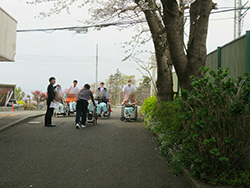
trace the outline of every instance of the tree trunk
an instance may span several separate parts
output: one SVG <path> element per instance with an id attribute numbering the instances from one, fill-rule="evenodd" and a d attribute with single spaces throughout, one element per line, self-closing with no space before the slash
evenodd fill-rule
<path id="1" fill-rule="evenodd" d="M 166 51 L 156 50 L 157 69 L 157 80 L 156 84 L 157 88 L 157 94 L 158 104 L 162 101 L 169 101 L 173 100 L 173 85 L 172 70 L 172 66 L 170 65 L 168 65 L 167 53 L 167 49 L 164 50 Z M 155 50 L 157 47 L 158 46 L 155 46 Z"/>
<path id="2" fill-rule="evenodd" d="M 164 26 L 161 20 L 162 20 L 159 13 L 157 13 L 158 9 L 155 0 L 147 0 L 144 2 L 148 3 L 148 8 L 142 9 L 144 13 L 150 29 L 152 36 L 154 44 L 156 58 L 157 66 L 157 80 L 156 84 L 157 88 L 157 96 L 158 104 L 159 104 L 163 101 L 169 101 L 173 100 L 173 89 L 172 68 L 172 64 L 170 64 L 170 58 L 167 57 L 168 44 L 167 41 L 167 34 Z M 134 1 L 140 6 L 140 4 L 138 0 Z"/>
<path id="3" fill-rule="evenodd" d="M 206 53 L 206 43 L 208 26 L 209 16 L 211 11 L 215 5 L 211 0 L 197 0 L 191 5 L 190 10 L 190 29 L 188 47 L 187 52 L 185 52 L 183 43 L 182 34 L 182 19 L 180 19 L 181 13 L 180 15 L 178 4 L 176 0 L 161 0 L 163 5 L 164 23 L 166 27 L 167 33 L 167 38 L 169 43 L 169 47 L 172 61 L 176 71 L 179 81 L 180 87 L 183 89 L 191 90 L 190 79 L 191 74 L 192 75 L 200 77 L 199 68 L 205 65 Z"/>

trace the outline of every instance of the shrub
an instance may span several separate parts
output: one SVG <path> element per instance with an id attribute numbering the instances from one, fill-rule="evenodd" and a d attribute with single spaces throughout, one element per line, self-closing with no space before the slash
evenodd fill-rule
<path id="1" fill-rule="evenodd" d="M 211 182 L 214 185 L 219 183 L 233 185 L 250 185 L 250 170 L 242 164 L 246 157 L 247 151 L 250 147 L 250 134 L 248 114 L 248 103 L 250 100 L 250 75 L 246 74 L 235 81 L 231 78 L 227 78 L 228 74 L 228 69 L 219 69 L 218 74 L 214 71 L 205 68 L 201 68 L 204 77 L 200 78 L 191 77 L 192 83 L 192 90 L 189 92 L 183 91 L 182 96 L 186 99 L 182 101 L 184 113 L 182 117 L 184 124 L 184 129 L 180 136 L 184 138 L 182 143 L 183 151 L 181 160 L 187 162 L 187 166 L 190 171 L 193 178 L 200 179 Z"/>
<path id="2" fill-rule="evenodd" d="M 26 108 L 27 105 L 25 101 L 22 100 L 18 100 L 20 101 L 17 101 L 17 103 L 25 106 Z"/>
<path id="3" fill-rule="evenodd" d="M 140 113 L 144 114 L 145 116 L 149 115 L 157 109 L 157 99 L 156 95 L 154 95 L 152 96 L 147 98 L 142 105 L 140 111 Z"/>

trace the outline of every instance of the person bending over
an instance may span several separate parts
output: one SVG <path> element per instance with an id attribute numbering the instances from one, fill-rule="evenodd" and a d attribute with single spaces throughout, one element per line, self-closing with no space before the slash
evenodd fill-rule
<path id="1" fill-rule="evenodd" d="M 81 89 L 78 95 L 77 100 L 76 111 L 76 115 L 75 124 L 77 129 L 79 129 L 81 124 L 82 129 L 86 127 L 86 117 L 88 105 L 88 101 L 89 97 L 90 97 L 95 107 L 96 105 L 94 101 L 92 92 L 90 90 L 90 86 L 89 84 L 85 84 L 83 88 L 84 89 Z"/>

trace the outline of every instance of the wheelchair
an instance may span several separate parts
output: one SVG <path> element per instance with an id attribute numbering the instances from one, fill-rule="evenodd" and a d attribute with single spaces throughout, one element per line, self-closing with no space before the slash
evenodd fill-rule
<path id="1" fill-rule="evenodd" d="M 103 102 L 106 103 L 107 112 L 105 114 L 102 107 L 100 107 L 100 116 L 98 117 L 105 117 L 110 118 L 112 110 L 111 112 L 111 103 L 109 98 L 105 99 L 107 98 L 97 97 L 96 96 L 95 100 L 98 101 L 98 105 Z"/>
<path id="2" fill-rule="evenodd" d="M 132 120 L 136 121 L 137 119 L 138 113 L 138 109 L 136 104 L 131 114 L 130 119 L 131 120 Z M 127 118 L 125 112 L 125 108 L 124 104 L 121 108 L 121 115 L 120 120 L 123 121 L 128 119 L 128 116 Z"/>
<path id="3" fill-rule="evenodd" d="M 70 116 L 72 114 L 76 113 L 76 103 L 77 99 L 76 99 L 75 95 L 71 94 L 70 94 L 66 95 L 66 96 L 65 100 L 67 104 L 67 115 Z M 75 106 L 73 110 L 70 110 L 70 103 L 71 103 L 74 102 L 75 104 Z"/>
<path id="4" fill-rule="evenodd" d="M 87 123 L 93 123 L 93 125 L 96 125 L 98 121 L 98 116 L 96 111 L 97 111 L 96 107 L 92 110 L 88 109 L 87 116 Z"/>
<path id="5" fill-rule="evenodd" d="M 60 102 L 62 103 L 59 103 L 63 105 L 58 105 L 58 106 L 54 111 L 54 116 L 57 117 L 62 116 L 66 116 L 68 113 L 68 106 L 66 102 Z"/>

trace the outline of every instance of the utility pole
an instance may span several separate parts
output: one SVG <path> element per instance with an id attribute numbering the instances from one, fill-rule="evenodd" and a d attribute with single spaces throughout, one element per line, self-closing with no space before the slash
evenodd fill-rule
<path id="1" fill-rule="evenodd" d="M 241 12 L 242 8 L 242 0 L 235 0 L 234 5 L 235 10 L 234 13 L 234 39 L 238 38 L 239 36 L 240 38 L 241 32 L 241 28 L 242 16 Z"/>
<path id="2" fill-rule="evenodd" d="M 243 14 L 242 11 L 248 3 L 248 0 L 243 6 L 242 4 L 242 0 L 235 0 L 234 3 L 234 9 L 235 7 L 234 16 L 234 39 L 235 39 L 241 36 L 242 21 L 244 17 L 245 17 L 247 12 L 250 9 L 247 9 Z"/>
<path id="3" fill-rule="evenodd" d="M 242 16 L 241 12 L 242 10 L 242 0 L 238 0 L 238 9 L 240 10 L 237 10 L 237 19 L 238 17 L 237 24 L 237 28 L 238 26 L 237 31 L 237 38 L 241 36 L 241 30 Z"/>
<path id="4" fill-rule="evenodd" d="M 96 44 L 96 72 L 95 85 L 95 91 L 97 89 L 98 85 L 98 44 Z"/>

